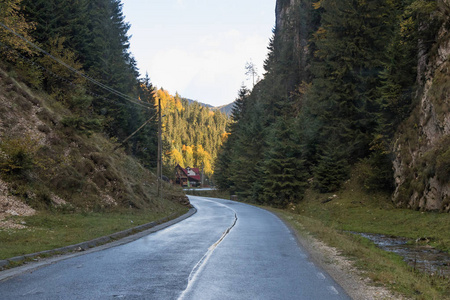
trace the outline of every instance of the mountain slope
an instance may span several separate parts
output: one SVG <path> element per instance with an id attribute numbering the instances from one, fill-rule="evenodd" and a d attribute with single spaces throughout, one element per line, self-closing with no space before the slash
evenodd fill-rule
<path id="1" fill-rule="evenodd" d="M 236 110 L 236 121 L 218 159 L 218 185 L 249 201 L 282 206 L 301 202 L 303 191 L 295 185 L 300 182 L 323 193 L 336 192 L 346 184 L 353 168 L 360 173 L 360 183 L 368 192 L 381 191 L 392 194 L 396 206 L 427 210 L 450 211 L 449 93 L 448 76 L 450 7 L 447 1 L 431 1 L 411 0 L 399 2 L 383 0 L 357 1 L 342 1 L 324 0 L 313 3 L 307 0 L 277 0 L 276 5 L 276 24 L 265 64 L 265 76 L 249 94 L 243 93 Z"/>
<path id="2" fill-rule="evenodd" d="M 424 79 L 422 92 L 419 103 L 411 115 L 399 128 L 394 149 L 395 158 L 393 164 L 395 173 L 396 187 L 393 197 L 395 203 L 399 206 L 417 209 L 450 211 L 450 76 L 448 71 L 450 66 L 449 56 L 450 50 L 450 41 L 442 37 L 448 37 L 450 20 L 449 16 L 450 8 L 447 8 L 447 16 L 440 29 L 438 35 L 441 39 L 436 44 L 432 56 L 428 53 L 422 53 L 419 70 L 423 70 L 419 77 Z"/>
<path id="3" fill-rule="evenodd" d="M 233 107 L 234 107 L 235 103 L 233 102 L 229 104 L 216 107 L 214 108 L 224 113 L 228 116 L 231 116 Z"/>
<path id="4" fill-rule="evenodd" d="M 186 199 L 182 191 L 166 184 L 164 200 L 157 196 L 156 176 L 143 167 L 133 157 L 126 155 L 122 149 L 115 150 L 117 145 L 104 135 L 69 121 L 75 117 L 69 110 L 45 93 L 33 91 L 0 68 L 0 178 L 1 182 L 0 197 L 8 203 L 19 201 L 37 210 L 52 210 L 72 212 L 81 211 L 106 211 L 125 208 L 148 210 L 168 213 Z M 4 218 L 8 215 L 7 205 L 1 207 Z"/>

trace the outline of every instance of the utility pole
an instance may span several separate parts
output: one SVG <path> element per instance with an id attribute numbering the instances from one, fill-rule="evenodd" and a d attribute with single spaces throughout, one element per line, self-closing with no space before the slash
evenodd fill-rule
<path id="1" fill-rule="evenodd" d="M 158 99 L 158 149 L 157 170 L 157 174 L 158 180 L 157 178 L 158 188 L 158 194 L 161 198 L 162 200 L 162 120 L 161 103 L 161 99 Z"/>
<path id="2" fill-rule="evenodd" d="M 203 187 L 204 183 L 204 162 L 202 162 L 201 171 L 201 187 Z"/>

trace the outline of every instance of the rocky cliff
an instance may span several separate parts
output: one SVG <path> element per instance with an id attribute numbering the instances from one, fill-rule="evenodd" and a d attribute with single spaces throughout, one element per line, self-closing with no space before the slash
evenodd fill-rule
<path id="1" fill-rule="evenodd" d="M 405 207 L 413 209 L 440 211 L 450 212 L 450 72 L 449 68 L 450 42 L 450 0 L 438 0 L 437 5 L 438 9 L 432 13 L 430 19 L 438 25 L 428 25 L 422 20 L 421 31 L 429 30 L 433 35 L 437 33 L 433 44 L 428 41 L 419 41 L 419 53 L 417 71 L 417 83 L 418 89 L 415 106 L 410 116 L 401 124 L 397 130 L 392 147 L 395 188 L 393 195 L 393 202 L 399 207 Z M 321 21 L 320 2 L 307 0 L 277 0 L 276 11 L 276 23 L 274 41 L 274 59 L 278 62 L 288 62 L 290 70 L 276 70 L 282 72 L 289 92 L 294 94 L 302 82 L 310 82 L 313 75 L 309 72 L 315 45 L 311 42 L 311 36 L 316 32 Z"/>
<path id="2" fill-rule="evenodd" d="M 449 60 L 450 52 L 449 26 L 450 22 L 449 14 L 441 11 L 441 15 L 444 19 L 434 46 L 428 53 L 422 53 L 419 60 L 418 77 L 422 87 L 418 104 L 409 119 L 400 126 L 394 146 L 395 159 L 393 163 L 396 188 L 392 199 L 397 206 L 423 210 L 450 211 L 450 64 Z"/>
<path id="3" fill-rule="evenodd" d="M 311 37 L 311 33 L 317 29 L 317 23 L 315 20 L 316 15 L 313 8 L 312 1 L 308 0 L 277 0 L 276 5 L 276 18 L 274 42 L 274 54 L 277 61 L 289 61 L 291 68 L 290 72 L 285 72 L 286 78 L 287 87 L 291 92 L 299 82 L 306 81 L 310 75 L 308 71 L 311 57 L 311 52 L 308 44 Z"/>

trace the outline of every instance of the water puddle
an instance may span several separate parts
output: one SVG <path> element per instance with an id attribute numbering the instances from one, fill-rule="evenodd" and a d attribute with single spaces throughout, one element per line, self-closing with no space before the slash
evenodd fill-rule
<path id="1" fill-rule="evenodd" d="M 450 278 L 450 254 L 442 252 L 427 245 L 422 245 L 419 243 L 407 244 L 412 240 L 400 237 L 395 237 L 378 234 L 361 233 L 353 232 L 353 234 L 357 234 L 370 240 L 376 244 L 377 246 L 386 251 L 393 252 L 403 257 L 404 261 L 409 265 L 415 269 L 430 274 Z"/>

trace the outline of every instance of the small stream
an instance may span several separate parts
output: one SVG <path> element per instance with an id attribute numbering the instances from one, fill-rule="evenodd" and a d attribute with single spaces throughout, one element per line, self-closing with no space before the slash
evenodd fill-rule
<path id="1" fill-rule="evenodd" d="M 446 278 L 450 278 L 450 254 L 438 250 L 427 245 L 413 244 L 408 244 L 408 242 L 412 240 L 400 237 L 395 237 L 378 234 L 361 233 L 353 232 L 353 234 L 357 234 L 374 242 L 377 246 L 386 251 L 393 252 L 403 257 L 404 261 L 409 265 L 415 269 L 426 273 L 445 277 Z"/>

